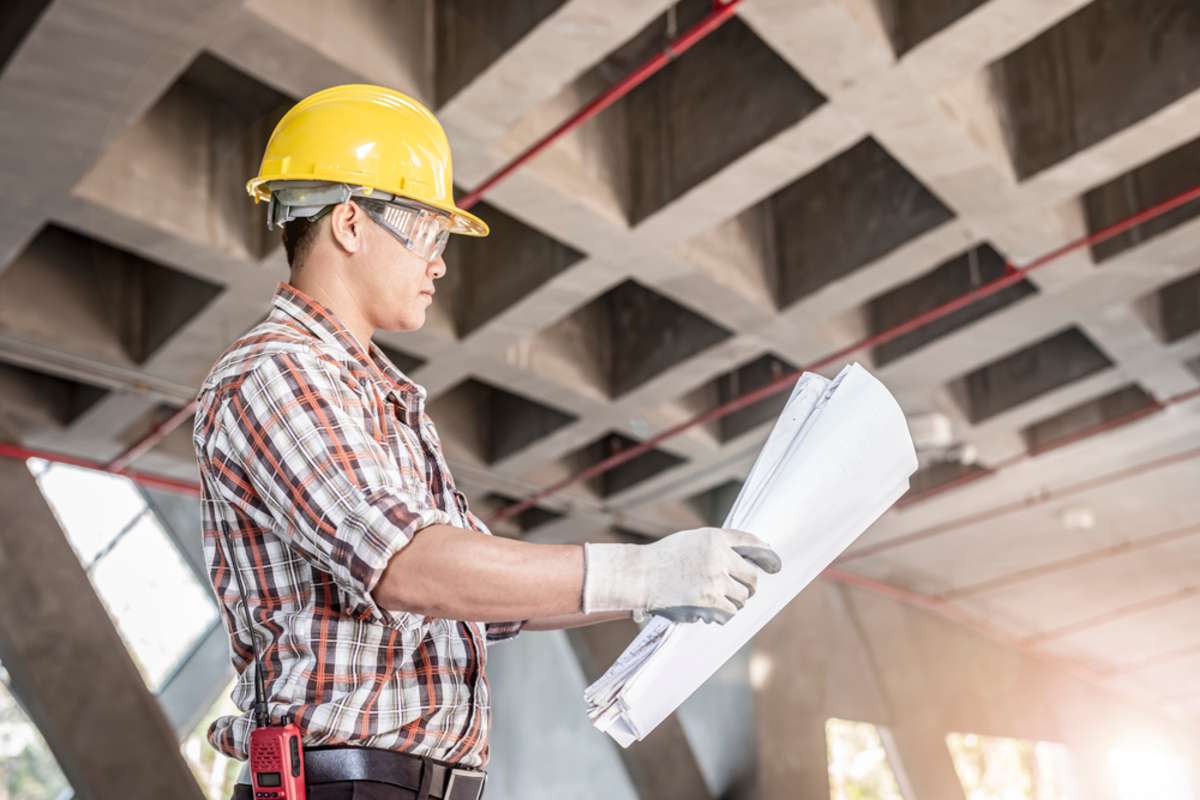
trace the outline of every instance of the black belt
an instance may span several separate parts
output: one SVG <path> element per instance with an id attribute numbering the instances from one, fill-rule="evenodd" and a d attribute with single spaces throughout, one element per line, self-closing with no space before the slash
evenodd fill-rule
<path id="1" fill-rule="evenodd" d="M 394 751 L 363 747 L 306 748 L 303 755 L 306 784 L 311 785 L 347 781 L 370 781 L 389 784 L 412 791 L 419 800 L 434 798 L 438 800 L 480 800 L 487 776 L 484 771 L 459 768 L 449 764 Z M 246 784 L 247 773 L 243 770 L 243 778 L 238 782 Z"/>

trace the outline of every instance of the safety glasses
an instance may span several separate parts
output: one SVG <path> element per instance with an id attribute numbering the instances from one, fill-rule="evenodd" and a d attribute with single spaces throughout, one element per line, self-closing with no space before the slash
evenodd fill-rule
<path id="1" fill-rule="evenodd" d="M 419 206 L 390 201 L 382 201 L 357 197 L 352 200 L 365 210 L 370 218 L 394 235 L 409 251 L 426 262 L 434 261 L 441 256 L 448 241 L 453 223 L 448 215 Z"/>

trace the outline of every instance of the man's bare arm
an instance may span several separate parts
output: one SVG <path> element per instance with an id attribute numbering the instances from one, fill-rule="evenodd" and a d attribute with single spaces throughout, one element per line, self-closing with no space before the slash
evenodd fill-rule
<path id="1" fill-rule="evenodd" d="M 728 621 L 755 591 L 759 572 L 778 573 L 782 562 L 768 544 L 746 532 L 709 528 L 682 531 L 646 545 L 616 544 L 561 545 L 537 544 L 493 537 L 474 531 L 441 524 L 423 528 L 389 562 L 371 594 L 382 608 L 442 618 L 488 622 L 534 620 L 533 629 L 563 628 L 622 618 L 634 610 L 655 612 L 675 621 Z M 589 575 L 584 593 L 585 556 Z"/>
<path id="2" fill-rule="evenodd" d="M 583 549 L 580 545 L 536 544 L 495 537 L 447 525 L 433 525 L 423 529 L 390 560 L 372 594 L 378 604 L 387 609 L 443 618 L 489 622 L 582 616 L 581 605 L 584 566 Z"/>

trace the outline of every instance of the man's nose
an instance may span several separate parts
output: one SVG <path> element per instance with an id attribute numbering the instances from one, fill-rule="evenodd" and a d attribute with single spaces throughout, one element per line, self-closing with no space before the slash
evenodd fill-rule
<path id="1" fill-rule="evenodd" d="M 447 268 L 446 264 L 443 258 L 439 256 L 436 260 L 429 263 L 429 273 L 431 278 L 435 280 L 442 278 L 446 274 Z"/>

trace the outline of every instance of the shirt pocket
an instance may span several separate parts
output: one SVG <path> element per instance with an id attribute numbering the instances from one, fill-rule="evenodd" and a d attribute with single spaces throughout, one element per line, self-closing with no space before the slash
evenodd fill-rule
<path id="1" fill-rule="evenodd" d="M 428 481 L 430 468 L 421 438 L 417 432 L 406 423 L 404 407 L 393 399 L 393 394 L 389 393 L 384 400 L 388 418 L 382 420 L 389 455 L 393 460 L 401 477 L 404 488 L 418 496 L 431 500 Z"/>

